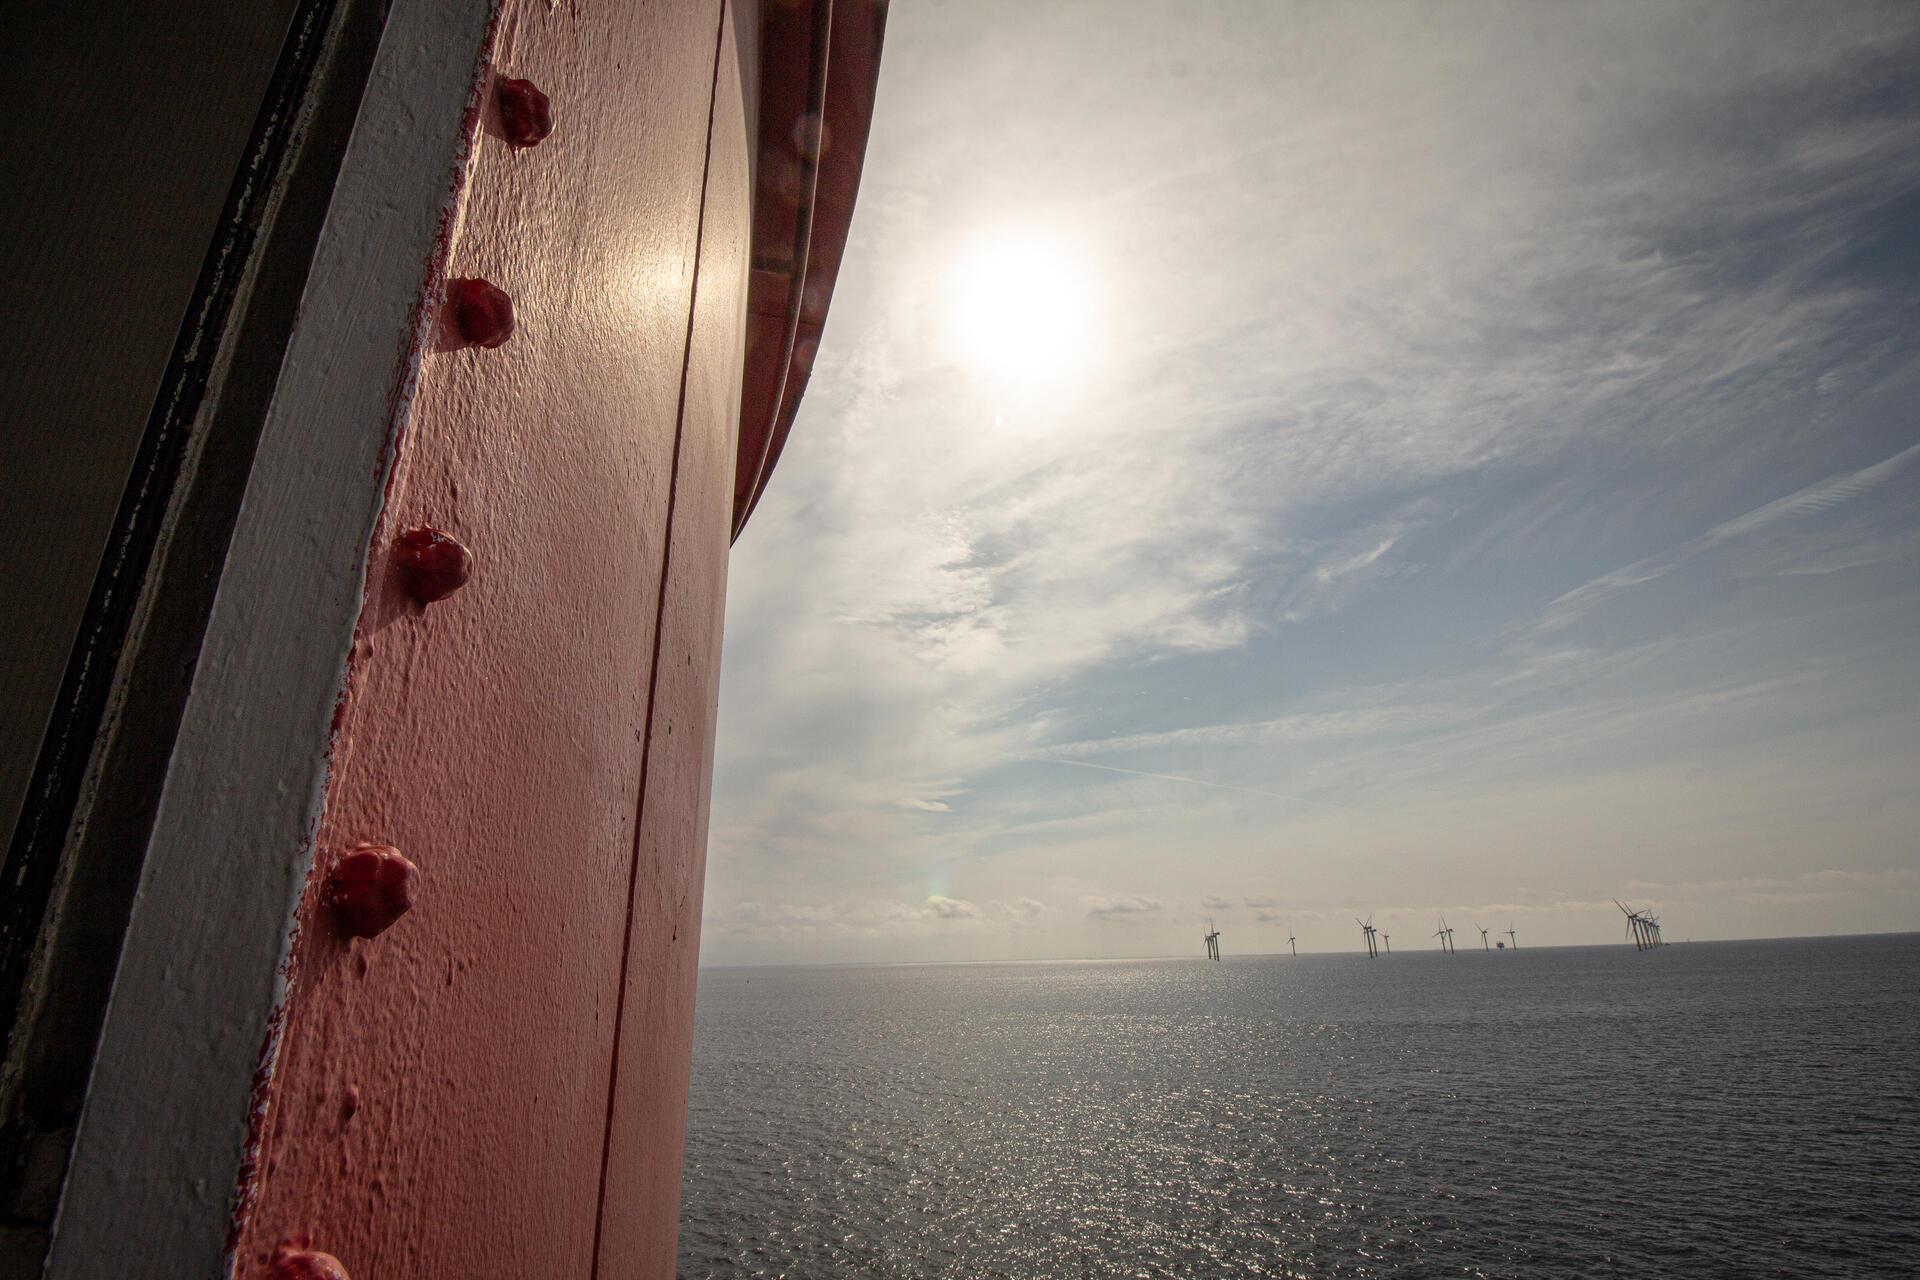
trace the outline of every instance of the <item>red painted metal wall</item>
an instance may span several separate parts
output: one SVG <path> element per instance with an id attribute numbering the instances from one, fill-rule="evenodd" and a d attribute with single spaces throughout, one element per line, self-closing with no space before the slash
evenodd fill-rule
<path id="1" fill-rule="evenodd" d="M 687 1115 L 689 998 L 693 992 L 702 894 L 737 422 L 742 372 L 745 293 L 750 245 L 750 171 L 738 65 L 723 57 L 720 72 L 671 530 L 640 821 L 634 904 L 620 1025 L 597 1275 L 604 1277 L 667 1274 L 646 1260 L 672 1256 L 677 1236 L 681 1161 Z"/>
<path id="2" fill-rule="evenodd" d="M 551 6 L 544 0 L 508 0 L 495 46 L 497 72 L 534 81 L 551 96 L 556 129 L 541 145 L 514 151 L 484 118 L 447 275 L 490 279 L 515 299 L 517 330 L 492 351 L 444 342 L 425 354 L 421 388 L 390 487 L 340 715 L 313 885 L 301 910 L 281 1042 L 234 1255 L 240 1276 L 271 1274 L 274 1252 L 290 1242 L 335 1254 L 354 1278 L 672 1276 L 742 350 L 751 184 L 738 68 L 722 0 L 657 0 Z M 378 938 L 346 939 L 326 906 L 322 884 L 333 857 L 363 840 L 396 845 L 421 868 L 418 904 Z M 472 580 L 442 602 L 419 606 L 387 563 L 395 536 L 420 524 L 453 532 L 475 555 Z"/>
<path id="3" fill-rule="evenodd" d="M 793 0 L 768 7 L 762 39 L 766 48 L 792 52 L 768 68 L 760 84 L 759 171 L 753 219 L 755 248 L 747 325 L 748 357 L 734 485 L 733 534 L 737 537 L 763 493 L 791 429 L 821 341 L 858 190 L 875 99 L 887 6 L 876 0 Z"/>

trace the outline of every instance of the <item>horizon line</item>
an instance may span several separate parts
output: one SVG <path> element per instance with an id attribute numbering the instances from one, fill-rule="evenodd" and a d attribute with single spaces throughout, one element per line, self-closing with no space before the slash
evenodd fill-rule
<path id="1" fill-rule="evenodd" d="M 899 967 L 942 967 L 1015 965 L 1123 963 L 1186 961 L 1213 963 L 1204 954 L 1178 953 L 1118 956 L 1041 956 L 962 960 L 840 960 L 698 963 L 699 970 L 801 968 Z M 1707 945 L 1759 942 L 1810 942 L 1831 940 L 1920 936 L 1920 928 L 1799 935 L 1770 935 L 1722 938 L 1688 938 L 1662 946 Z M 1235 953 L 1233 958 L 1240 960 L 1351 956 L 1370 959 L 1364 949 L 1307 951 L 1295 956 L 1287 952 L 1257 952 Z M 1523 949 L 1516 946 L 1482 951 L 1490 955 L 1500 950 L 1563 950 L 1624 948 L 1632 945 L 1625 941 L 1590 943 L 1539 943 Z M 1445 954 L 1437 948 L 1430 952 L 1423 948 L 1383 954 L 1378 958 Z"/>

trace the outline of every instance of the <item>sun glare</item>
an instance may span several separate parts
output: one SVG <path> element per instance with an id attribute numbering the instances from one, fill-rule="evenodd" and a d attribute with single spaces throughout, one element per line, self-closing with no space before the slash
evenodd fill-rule
<path id="1" fill-rule="evenodd" d="M 1060 384 L 1082 372 L 1087 362 L 1093 313 L 1091 276 L 1073 245 L 1042 235 L 1030 233 L 987 236 L 974 243 L 955 269 L 953 339 L 963 359 L 987 376 L 1016 387 Z"/>

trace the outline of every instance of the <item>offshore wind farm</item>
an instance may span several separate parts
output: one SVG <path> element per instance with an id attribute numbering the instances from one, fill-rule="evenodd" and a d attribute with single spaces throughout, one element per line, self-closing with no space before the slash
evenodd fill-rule
<path id="1" fill-rule="evenodd" d="M 1624 941 L 1630 941 L 1637 952 L 1647 952 L 1665 946 L 1659 916 L 1649 907 L 1636 909 L 1617 899 L 1611 899 L 1625 919 Z M 1362 936 L 1362 953 L 1370 960 L 1392 955 L 1390 933 L 1375 925 L 1373 915 L 1353 918 Z M 1472 929 L 1481 936 L 1483 954 L 1518 953 L 1517 930 L 1511 922 L 1503 932 L 1504 940 L 1493 942 L 1493 930 L 1476 922 Z M 1437 928 L 1431 936 L 1441 955 L 1452 957 L 1458 954 L 1454 941 L 1455 929 L 1447 924 L 1445 914 L 1437 917 Z M 1221 948 L 1222 932 L 1210 916 L 1202 940 L 1205 959 L 1218 962 L 1224 957 Z M 1298 938 L 1289 924 L 1284 941 L 1289 956 L 1298 958 Z"/>

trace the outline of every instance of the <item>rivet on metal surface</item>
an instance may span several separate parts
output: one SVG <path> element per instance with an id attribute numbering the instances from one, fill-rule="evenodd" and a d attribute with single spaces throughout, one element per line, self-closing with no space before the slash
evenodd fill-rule
<path id="1" fill-rule="evenodd" d="M 276 1251 L 269 1273 L 270 1280 L 350 1280 L 349 1274 L 341 1262 L 334 1256 L 323 1252 L 283 1247 Z"/>
<path id="2" fill-rule="evenodd" d="M 500 347 L 512 336 L 515 328 L 514 307 L 511 297 L 489 281 L 477 278 L 454 279 L 448 286 L 448 304 L 454 325 L 463 341 L 487 349 Z"/>
<path id="3" fill-rule="evenodd" d="M 497 86 L 496 96 L 503 133 L 509 144 L 518 149 L 537 145 L 551 133 L 553 126 L 549 97 L 530 81 L 525 79 L 504 79 Z"/>
<path id="4" fill-rule="evenodd" d="M 403 574 L 408 591 L 423 604 L 439 601 L 464 586 L 472 573 L 473 557 L 468 548 L 453 536 L 428 526 L 422 526 L 402 532 L 395 541 L 394 557 Z"/>
<path id="5" fill-rule="evenodd" d="M 386 930 L 413 906 L 419 879 L 418 868 L 397 849 L 387 845 L 363 843 L 339 857 L 328 874 L 325 898 L 342 931 L 354 937 L 371 938 Z"/>

